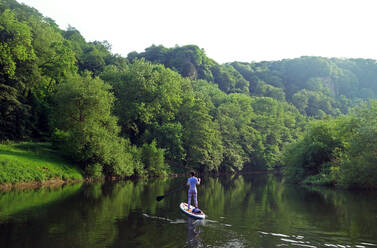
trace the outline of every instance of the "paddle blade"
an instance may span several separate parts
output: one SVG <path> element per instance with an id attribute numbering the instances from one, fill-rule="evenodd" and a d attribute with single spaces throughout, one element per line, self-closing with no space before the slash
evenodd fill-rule
<path id="1" fill-rule="evenodd" d="M 156 199 L 157 201 L 161 201 L 164 197 L 165 196 L 157 196 Z"/>

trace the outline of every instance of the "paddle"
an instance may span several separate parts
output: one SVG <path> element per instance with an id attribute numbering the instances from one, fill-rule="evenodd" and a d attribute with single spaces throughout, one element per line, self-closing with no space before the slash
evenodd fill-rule
<path id="1" fill-rule="evenodd" d="M 186 186 L 182 187 L 181 187 L 177 189 L 167 193 L 165 195 L 157 196 L 156 199 L 158 201 L 160 201 L 166 196 L 177 191 L 184 189 Z"/>

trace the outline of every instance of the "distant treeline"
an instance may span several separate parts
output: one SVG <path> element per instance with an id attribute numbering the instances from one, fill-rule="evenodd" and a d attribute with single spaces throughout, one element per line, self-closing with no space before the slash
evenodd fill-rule
<path id="1" fill-rule="evenodd" d="M 89 176 L 98 177 L 105 175 L 118 177 L 148 175 L 155 176 L 194 169 L 204 172 L 235 171 L 262 169 L 272 169 L 289 163 L 284 153 L 289 144 L 301 144 L 306 127 L 310 121 L 317 119 L 327 123 L 334 122 L 333 118 L 350 112 L 351 108 L 377 96 L 377 61 L 361 59 L 330 59 L 318 57 L 304 57 L 273 62 L 245 63 L 235 62 L 221 65 L 206 56 L 203 50 L 194 45 L 170 48 L 152 45 L 142 53 L 132 52 L 125 58 L 111 52 L 111 45 L 107 42 L 87 42 L 77 29 L 71 27 L 62 31 L 52 19 L 44 17 L 36 10 L 13 0 L 3 0 L 0 5 L 0 141 L 41 140 L 50 141 L 71 160 L 80 164 Z M 318 173 L 322 171 L 322 162 L 331 163 L 336 156 L 330 156 L 318 164 Z M 315 173 L 301 173 L 298 182 Z"/>
<path id="2" fill-rule="evenodd" d="M 368 99 L 377 98 L 377 64 L 375 60 L 363 59 L 346 59 L 315 57 L 303 57 L 295 59 L 287 59 L 279 61 L 251 63 L 234 62 L 221 65 L 205 56 L 204 51 L 193 45 L 171 48 L 153 45 L 141 53 L 132 52 L 127 56 L 130 61 L 136 58 L 144 58 L 155 63 L 160 63 L 178 72 L 183 76 L 194 80 L 201 79 L 217 84 L 220 89 L 227 94 L 234 93 L 243 93 L 251 96 L 270 97 L 280 101 L 286 101 L 292 104 L 304 115 L 323 120 L 327 115 L 334 116 L 348 112 L 349 108 L 355 106 Z"/>

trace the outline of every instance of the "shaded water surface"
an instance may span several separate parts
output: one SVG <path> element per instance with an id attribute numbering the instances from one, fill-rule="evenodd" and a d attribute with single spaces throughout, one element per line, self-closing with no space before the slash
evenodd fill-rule
<path id="1" fill-rule="evenodd" d="M 195 220 L 181 213 L 178 207 L 180 202 L 186 200 L 186 190 L 176 190 L 186 183 L 186 178 L 180 178 L 146 181 L 110 183 L 100 183 L 88 185 L 75 185 L 54 189 L 47 189 L 0 192 L 0 247 L 52 247 L 56 248 L 65 247 L 195 247 L 377 247 L 377 194 L 370 192 L 349 192 L 325 189 L 307 188 L 283 184 L 279 178 L 273 175 L 239 175 L 215 178 L 203 178 L 198 192 L 199 204 L 207 215 L 207 220 Z M 159 202 L 155 201 L 157 196 L 177 189 Z"/>

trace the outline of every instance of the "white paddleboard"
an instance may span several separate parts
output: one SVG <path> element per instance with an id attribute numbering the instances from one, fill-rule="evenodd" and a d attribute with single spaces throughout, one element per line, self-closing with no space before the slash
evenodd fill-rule
<path id="1" fill-rule="evenodd" d="M 205 216 L 204 212 L 199 209 L 200 211 L 200 213 L 195 213 L 191 211 L 195 208 L 195 207 L 191 205 L 190 204 L 190 208 L 188 211 L 188 204 L 183 202 L 179 204 L 179 206 L 182 211 L 188 215 L 195 218 L 204 219 L 205 217 Z"/>

